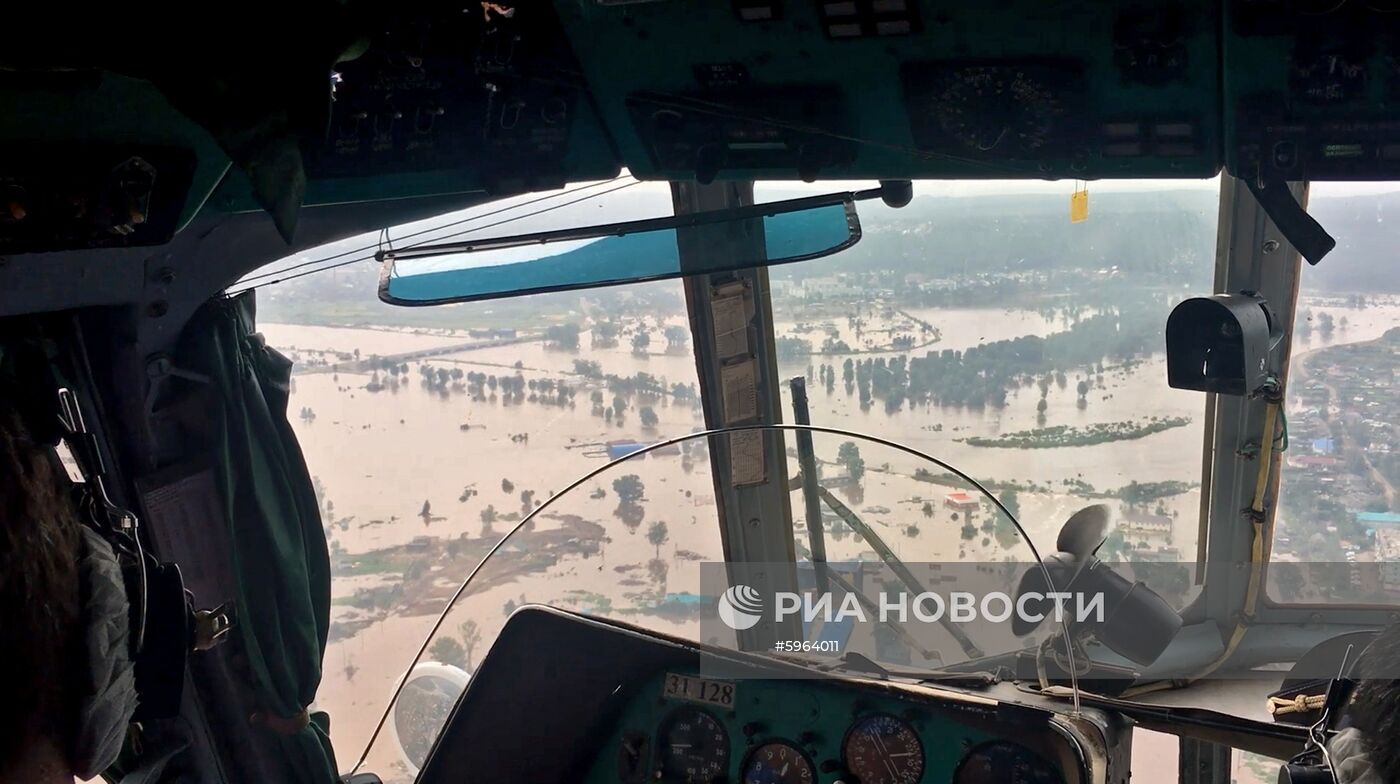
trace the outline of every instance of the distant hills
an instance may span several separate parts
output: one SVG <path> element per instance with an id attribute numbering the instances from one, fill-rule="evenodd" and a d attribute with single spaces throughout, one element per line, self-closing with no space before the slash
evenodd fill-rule
<path id="1" fill-rule="evenodd" d="M 1093 194 L 1088 222 L 1069 224 L 1067 199 L 1040 193 L 950 197 L 922 195 L 898 211 L 873 201 L 860 203 L 864 237 L 858 245 L 834 257 L 815 263 L 772 268 L 775 279 L 886 269 L 935 277 L 1042 270 L 1098 270 L 1112 267 L 1146 281 L 1181 281 L 1184 286 L 1208 283 L 1215 252 L 1218 197 L 1205 189 L 1161 190 Z M 1310 210 L 1338 240 L 1338 248 L 1317 267 L 1304 270 L 1305 290 L 1400 292 L 1400 191 L 1378 195 L 1314 198 Z M 400 309 L 376 306 L 377 264 L 362 262 L 274 287 L 260 294 L 262 317 L 271 320 L 322 321 L 315 315 L 329 303 L 355 303 L 354 312 L 383 312 L 382 324 Z M 664 193 L 625 191 L 608 198 L 604 209 L 588 203 L 484 231 L 480 236 L 513 233 L 663 214 L 669 210 Z M 361 236 L 305 254 L 305 259 L 327 256 L 367 244 Z M 461 218 L 447 216 L 415 226 L 392 229 L 391 236 Z"/>
<path id="2" fill-rule="evenodd" d="M 937 277 L 956 277 L 985 272 L 1001 273 L 1061 269 L 1098 269 L 1111 267 L 1158 276 L 1168 273 L 1168 267 L 1191 268 L 1198 264 L 1209 267 L 1215 245 L 1216 196 L 1203 190 L 1114 193 L 1091 199 L 1090 220 L 1076 225 L 1068 221 L 1068 198 L 1043 195 L 1003 195 L 952 197 L 920 196 L 903 209 L 894 210 L 877 203 L 860 205 L 865 238 L 828 267 L 833 272 L 885 268 Z M 780 274 L 804 275 L 799 267 Z"/>
<path id="3" fill-rule="evenodd" d="M 1096 269 L 1109 267 L 1153 277 L 1186 275 L 1183 281 L 1209 280 L 1215 254 L 1218 195 L 1195 189 L 1102 194 L 1091 197 L 1089 221 L 1069 224 L 1067 199 L 1042 195 L 1008 195 L 949 197 L 920 196 L 901 210 L 862 204 L 862 221 L 867 231 L 863 241 L 824 268 L 832 271 L 855 271 L 882 266 L 939 277 L 986 271 L 1010 272 L 1037 269 Z M 1303 271 L 1304 286 L 1313 291 L 1400 293 L 1400 191 L 1386 194 L 1312 198 L 1311 212 L 1338 241 L 1338 246 L 1319 266 Z M 773 273 L 783 277 L 807 275 L 799 266 Z"/>
<path id="4" fill-rule="evenodd" d="M 1303 270 L 1303 284 L 1306 288 L 1323 291 L 1400 293 L 1400 192 L 1372 196 L 1353 196 L 1338 198 L 1315 198 L 1310 205 L 1310 212 L 1338 241 L 1337 247 L 1316 267 Z"/>

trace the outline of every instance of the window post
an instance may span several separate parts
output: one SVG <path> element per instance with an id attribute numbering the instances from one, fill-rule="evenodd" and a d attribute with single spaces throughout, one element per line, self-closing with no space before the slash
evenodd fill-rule
<path id="1" fill-rule="evenodd" d="M 782 416 L 767 270 L 761 267 L 742 271 L 686 277 L 684 284 L 707 429 L 728 426 L 781 423 Z M 748 431 L 712 438 L 709 443 L 718 514 L 730 585 L 747 584 L 766 597 L 777 591 L 796 591 L 797 584 L 785 445 L 782 432 Z M 724 222 L 680 229 L 677 236 L 682 269 L 699 265 L 708 256 L 720 255 L 765 258 L 762 220 Z M 677 215 L 753 204 L 753 182 L 724 182 L 707 185 L 685 182 L 671 184 L 673 205 Z M 766 618 L 749 630 L 737 632 L 741 650 L 771 649 L 776 641 L 803 639 L 799 619 L 791 616 L 780 627 Z"/>
<path id="2" fill-rule="evenodd" d="M 1249 447 L 1258 445 L 1264 423 L 1265 400 L 1212 395 L 1214 440 L 1210 453 L 1209 520 L 1204 595 L 1206 614 L 1228 633 L 1240 619 L 1250 575 L 1238 566 L 1251 561 L 1252 527 L 1245 511 L 1251 502 L 1260 466 Z M 1273 312 L 1285 324 L 1284 367 L 1280 383 L 1286 390 L 1287 366 L 1299 276 L 1300 256 L 1268 217 L 1243 181 L 1223 174 L 1216 274 L 1216 293 L 1256 292 L 1267 300 Z M 1265 556 L 1270 548 L 1281 455 L 1273 452 L 1262 537 Z M 1290 190 L 1306 206 L 1307 184 L 1291 183 Z"/>

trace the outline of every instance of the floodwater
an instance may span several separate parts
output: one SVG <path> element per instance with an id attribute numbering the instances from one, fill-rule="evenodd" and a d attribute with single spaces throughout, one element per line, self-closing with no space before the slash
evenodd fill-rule
<path id="1" fill-rule="evenodd" d="M 686 323 L 679 313 L 639 323 L 652 333 L 651 354 L 635 355 L 625 333 L 616 348 L 592 349 L 586 328 L 579 352 L 552 350 L 537 342 L 488 347 L 427 359 L 428 366 L 505 376 L 563 380 L 580 387 L 573 407 L 471 400 L 465 391 L 443 395 L 420 387 L 417 360 L 396 391 L 368 392 L 369 374 L 298 372 L 290 411 L 311 472 L 322 490 L 330 538 L 347 563 L 370 551 L 409 544 L 417 538 L 493 540 L 513 524 L 500 519 L 484 531 L 481 513 L 489 505 L 501 515 L 522 514 L 522 490 L 542 501 L 604 462 L 598 446 L 614 438 L 653 441 L 703 428 L 701 412 L 689 402 L 656 401 L 657 427 L 643 429 L 633 400 L 620 425 L 591 414 L 591 382 L 572 374 L 574 359 L 596 360 L 607 374 L 650 373 L 669 384 L 697 382 L 691 351 L 667 353 L 660 326 Z M 1065 390 L 1051 384 L 1045 425 L 1082 425 L 1170 416 L 1190 417 L 1190 424 L 1138 439 L 1082 447 L 1024 450 L 971 447 L 959 439 L 1037 428 L 1037 387 L 1020 387 L 1003 410 L 920 407 L 887 414 L 880 402 L 864 413 L 838 382 L 832 394 L 811 383 L 812 421 L 894 440 L 948 461 L 977 478 L 1049 484 L 1054 492 L 1020 492 L 1021 518 L 1042 550 L 1050 548 L 1062 520 L 1089 501 L 1059 490 L 1064 480 L 1081 480 L 1104 492 L 1134 481 L 1200 481 L 1204 396 L 1168 389 L 1160 355 L 1133 369 L 1105 372 L 1106 388 L 1090 390 L 1087 408 L 1078 409 L 1073 373 Z M 451 634 L 468 618 L 477 622 L 485 640 L 493 639 L 511 605 L 523 599 L 583 608 L 643 606 L 658 594 L 699 590 L 698 563 L 723 559 L 707 459 L 702 450 L 692 462 L 673 454 L 634 459 L 561 499 L 537 525 L 544 530 L 564 524 L 558 515 L 575 515 L 606 527 L 598 554 L 564 558 L 542 573 L 492 583 L 461 602 L 444 628 Z M 842 496 L 908 561 L 1028 559 L 1028 550 L 1009 552 L 994 540 L 962 541 L 959 522 L 941 502 L 948 488 L 911 479 L 920 460 L 866 441 L 860 448 L 867 470 L 862 497 Z M 333 735 L 343 770 L 358 758 L 385 703 L 434 619 L 429 613 L 382 618 L 331 644 L 317 707 L 331 711 Z M 330 352 L 391 355 L 460 345 L 471 338 L 445 332 L 265 324 L 261 328 L 269 343 L 304 361 Z M 911 312 L 941 330 L 941 341 L 915 354 L 1067 328 L 1032 311 L 926 309 Z M 1400 322 L 1400 306 L 1392 304 L 1360 311 L 1332 309 L 1350 320 L 1332 342 L 1369 341 Z M 1194 557 L 1199 495 L 1193 490 L 1165 500 L 1165 511 L 1174 518 L 1171 545 L 1187 560 Z M 645 485 L 645 520 L 632 531 L 617 517 L 612 479 L 635 473 Z M 354 621 L 365 613 L 345 603 L 357 591 L 399 580 L 396 574 L 336 577 L 333 621 Z M 366 769 L 408 777 L 392 742 L 379 741 Z M 852 537 L 828 543 L 833 558 L 858 557 L 869 548 Z M 684 633 L 687 625 L 651 615 L 617 616 L 661 630 Z M 818 457 L 833 462 L 842 437 L 817 435 Z M 463 577 L 434 566 L 434 584 L 444 592 Z M 658 519 L 667 523 L 667 537 L 660 545 L 647 540 L 648 527 Z M 782 367 L 784 377 L 806 373 L 805 361 Z M 844 356 L 810 358 L 840 368 Z M 648 570 L 653 559 L 665 563 L 664 578 Z M 1299 351 L 1323 346 L 1317 332 Z M 790 334 L 793 324 L 778 323 L 778 334 Z M 473 666 L 489 645 L 473 650 Z"/>

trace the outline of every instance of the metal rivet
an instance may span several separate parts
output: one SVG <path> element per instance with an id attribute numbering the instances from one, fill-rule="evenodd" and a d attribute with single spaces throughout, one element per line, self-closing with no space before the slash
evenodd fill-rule
<path id="1" fill-rule="evenodd" d="M 1266 254 L 1272 253 L 1278 250 L 1280 246 L 1279 241 L 1272 239 L 1264 241 L 1262 250 Z"/>

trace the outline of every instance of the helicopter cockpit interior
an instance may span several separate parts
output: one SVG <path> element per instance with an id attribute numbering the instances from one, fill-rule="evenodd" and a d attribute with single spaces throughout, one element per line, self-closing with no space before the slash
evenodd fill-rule
<path id="1" fill-rule="evenodd" d="M 1400 9 L 1395 0 L 1003 0 L 582 0 L 251 3 L 180 13 L 160 6 L 46 9 L 0 32 L 0 411 L 52 465 L 118 591 L 83 596 L 88 648 L 71 773 L 122 782 L 720 782 L 756 784 L 1383 782 L 1400 778 L 1400 643 L 1383 631 L 1400 619 L 1400 274 L 1394 255 L 1400 196 Z"/>

